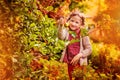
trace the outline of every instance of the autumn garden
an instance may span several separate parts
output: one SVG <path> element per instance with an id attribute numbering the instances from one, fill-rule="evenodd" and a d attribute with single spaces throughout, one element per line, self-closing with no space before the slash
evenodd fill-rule
<path id="1" fill-rule="evenodd" d="M 58 28 L 57 21 L 60 17 L 67 16 L 68 13 L 76 8 L 77 8 L 82 12 L 85 14 L 85 27 L 89 32 L 88 36 L 89 35 L 92 47 L 92 53 L 89 57 L 88 61 L 89 65 L 86 66 L 76 67 L 72 74 L 73 76 L 73 80 L 74 80 L 74 76 L 75 77 L 83 78 L 83 80 L 120 80 L 120 10 L 120 1 L 118 0 L 0 0 L 0 80 L 69 80 L 66 63 L 63 63 L 59 61 L 61 54 L 67 43 L 67 41 L 62 40 L 58 38 Z"/>

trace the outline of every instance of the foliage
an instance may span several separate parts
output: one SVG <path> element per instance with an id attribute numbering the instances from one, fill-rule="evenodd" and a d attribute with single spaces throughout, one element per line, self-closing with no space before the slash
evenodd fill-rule
<path id="1" fill-rule="evenodd" d="M 70 5 L 70 10 L 73 10 L 75 8 L 79 8 L 81 12 L 85 12 L 89 9 L 90 5 L 89 7 L 89 1 L 85 0 L 83 1 L 79 1 L 75 0 L 77 1 L 73 0 L 72 1 Z"/>
<path id="2" fill-rule="evenodd" d="M 63 79 L 64 80 L 68 80 L 68 78 L 67 74 L 68 76 L 67 71 L 67 65 L 63 63 L 59 63 L 59 62 L 53 60 L 49 61 L 42 59 L 40 59 L 40 63 L 43 64 L 43 69 L 42 70 L 44 75 L 48 77 L 48 78 L 52 80 L 56 79 L 59 80 Z"/>
<path id="3" fill-rule="evenodd" d="M 36 23 L 32 22 L 33 23 L 29 23 L 29 21 L 26 21 L 29 19 L 25 19 L 27 20 L 23 22 L 27 22 L 24 24 L 28 24 L 23 26 L 29 26 L 26 28 L 24 27 L 23 32 L 24 30 L 24 34 L 21 35 L 24 35 L 20 37 L 22 41 L 23 43 L 24 41 L 24 44 L 25 48 L 24 48 L 26 51 L 31 49 L 32 48 L 37 49 L 41 54 L 45 55 L 49 55 L 53 56 L 57 58 L 57 54 L 55 53 L 59 53 L 64 47 L 64 42 L 60 41 L 57 37 L 57 29 L 55 25 L 55 22 L 51 19 L 50 19 L 46 16 L 44 17 L 43 17 L 41 21 Z"/>
<path id="4" fill-rule="evenodd" d="M 88 30 L 84 28 L 82 28 L 81 31 L 81 35 L 82 37 L 87 36 L 88 36 Z"/>
<path id="5" fill-rule="evenodd" d="M 101 41 L 106 43 L 110 43 L 111 45 L 111 43 L 117 45 L 115 46 L 119 46 L 118 43 L 119 45 L 119 41 L 120 35 L 119 37 L 120 33 L 119 35 L 120 30 L 119 25 L 120 27 L 119 23 L 119 19 L 113 17 L 109 14 L 104 12 L 102 12 L 98 13 L 98 15 L 94 18 L 95 24 L 96 22 L 96 27 L 94 32 L 91 34 L 89 35 L 92 35 L 94 38 L 94 40 Z"/>
<path id="6" fill-rule="evenodd" d="M 73 72 L 72 74 L 74 78 L 79 78 L 85 80 L 108 80 L 106 79 L 112 80 L 112 75 L 111 74 L 107 74 L 107 75 L 103 73 L 96 72 L 96 70 L 92 68 L 90 64 L 88 66 L 84 66 L 76 67 Z"/>
<path id="7" fill-rule="evenodd" d="M 50 18 L 49 19 L 47 15 L 45 16 L 43 16 L 41 12 L 35 8 L 38 6 L 34 4 L 37 2 L 33 0 L 29 1 L 31 2 L 27 1 L 29 2 L 24 2 L 25 7 L 24 5 L 22 8 L 22 13 L 19 14 L 23 16 L 21 18 L 22 20 L 21 29 L 19 29 L 17 34 L 19 34 L 16 36 L 19 36 L 21 41 L 22 46 L 24 51 L 30 51 L 31 48 L 32 50 L 32 48 L 36 50 L 40 53 L 44 55 L 48 55 L 52 56 L 51 60 L 52 58 L 56 59 L 60 57 L 56 54 L 59 53 L 64 47 L 64 42 L 58 39 L 57 36 L 57 28 L 55 20 L 54 20 Z M 32 11 L 30 10 L 35 9 Z M 20 4 L 23 5 L 23 3 Z M 30 3 L 29 4 L 29 5 L 26 4 Z"/>
<path id="8" fill-rule="evenodd" d="M 37 56 L 39 58 L 41 57 L 50 60 L 59 60 L 60 56 L 60 54 L 59 54 L 64 47 L 65 42 L 62 41 L 57 38 L 57 28 L 56 21 L 53 19 L 47 17 L 49 16 L 45 15 L 45 17 L 39 9 L 38 11 L 38 6 L 37 4 L 41 4 L 39 3 L 36 4 L 37 1 L 38 0 L 34 0 L 26 1 L 28 0 L 24 1 L 20 0 L 12 3 L 11 7 L 14 8 L 14 12 L 17 13 L 18 13 L 16 19 L 19 22 L 15 24 L 14 29 L 16 30 L 14 36 L 15 37 L 20 39 L 18 40 L 20 45 L 16 52 L 15 52 L 13 57 L 14 67 L 13 66 L 14 72 L 14 78 L 20 78 L 25 79 L 23 78 L 34 76 L 34 74 L 31 74 L 31 68 L 30 70 L 29 66 L 33 58 Z"/>
<path id="9" fill-rule="evenodd" d="M 99 43 L 93 43 L 92 45 L 93 49 L 92 54 L 90 58 L 91 62 L 92 62 L 92 66 L 95 70 L 96 69 L 97 72 L 99 72 L 107 74 L 111 74 L 112 76 L 112 78 L 116 78 L 116 74 L 119 74 L 120 65 L 117 64 L 119 64 L 119 60 L 120 52 L 118 47 L 112 44 L 107 45 L 109 44 Z"/>
<path id="10" fill-rule="evenodd" d="M 14 37 L 14 33 L 15 31 L 13 26 L 15 25 L 16 21 L 16 16 L 14 12 L 12 11 L 11 10 L 9 3 L 5 2 L 5 0 L 0 0 L 0 80 L 8 80 L 12 79 L 13 73 L 14 73 L 13 71 L 13 67 L 12 56 L 14 53 L 15 52 L 16 52 L 19 47 L 18 48 L 19 44 L 19 43 L 16 37 Z"/>
<path id="11" fill-rule="evenodd" d="M 104 31 L 105 40 L 104 42 L 109 43 L 109 44 L 99 43 L 92 43 L 92 47 L 93 49 L 92 54 L 90 57 L 91 63 L 90 65 L 81 67 L 77 69 L 77 67 L 73 73 L 73 77 L 81 77 L 86 80 L 90 79 L 94 80 L 98 79 L 103 80 L 110 79 L 108 80 L 116 79 L 120 80 L 120 58 L 120 51 L 118 47 L 120 35 L 119 32 L 120 31 L 119 24 L 119 18 L 118 16 L 116 21 L 116 15 L 109 13 L 115 11 L 115 14 L 120 15 L 116 13 L 117 12 L 119 8 L 117 4 L 120 2 L 117 0 L 118 1 L 111 0 L 113 1 L 105 0 L 56 0 L 5 0 L 1 0 L 0 3 L 0 53 L 0 75 L 1 73 L 0 78 L 2 80 L 16 79 L 14 80 L 32 80 L 45 79 L 56 80 L 54 79 L 61 80 L 68 80 L 67 71 L 66 67 L 67 68 L 66 64 L 55 61 L 53 60 L 59 60 L 61 50 L 63 50 L 65 43 L 65 42 L 58 39 L 57 36 L 57 28 L 56 21 L 53 19 L 49 18 L 50 13 L 53 17 L 56 16 L 54 13 L 55 12 L 60 15 L 62 15 L 62 13 L 66 12 L 75 8 L 75 7 L 79 8 L 82 12 L 86 13 L 91 12 L 96 15 L 97 15 L 97 17 L 90 14 L 91 16 L 95 17 L 94 20 L 97 25 L 98 29 Z M 108 2 L 108 8 L 109 12 L 105 11 L 107 8 L 105 4 L 104 5 L 104 1 Z M 111 9 L 111 2 L 112 2 L 116 3 L 115 4 Z M 83 30 L 84 35 L 87 35 L 87 31 Z M 96 9 L 96 12 L 98 8 L 98 13 L 94 12 Z M 112 9 L 118 9 L 116 10 L 110 10 Z M 44 60 L 44 59 L 48 59 L 49 60 Z M 110 44 L 111 43 L 115 43 L 114 44 Z M 49 12 L 52 11 L 51 13 Z M 100 37 L 102 36 L 97 36 Z"/>
<path id="12" fill-rule="evenodd" d="M 34 58 L 35 59 L 32 59 L 29 65 L 27 70 L 29 70 L 29 73 L 26 75 L 21 74 L 21 76 L 18 76 L 13 79 L 17 79 L 21 78 L 25 79 L 29 78 L 29 80 L 62 80 L 60 79 L 64 80 L 68 80 L 68 75 L 67 77 L 68 73 L 67 75 L 67 68 L 66 70 L 67 66 L 68 65 L 55 61 L 56 60 L 51 60 L 49 61 L 45 59 L 40 58 L 39 60 L 38 60 Z"/>

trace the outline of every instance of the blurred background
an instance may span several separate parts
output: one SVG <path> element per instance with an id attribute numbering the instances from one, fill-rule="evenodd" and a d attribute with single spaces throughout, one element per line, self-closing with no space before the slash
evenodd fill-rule
<path id="1" fill-rule="evenodd" d="M 64 44 L 65 46 L 66 42 L 58 39 L 57 34 L 57 24 L 56 26 L 57 20 L 61 17 L 66 17 L 69 12 L 76 8 L 77 8 L 82 12 L 85 14 L 85 25 L 88 30 L 89 28 L 89 34 L 91 41 L 93 49 L 92 54 L 89 58 L 90 67 L 92 68 L 92 72 L 91 69 L 88 69 L 88 73 L 86 76 L 85 80 L 90 79 L 95 80 L 99 78 L 101 80 L 120 80 L 120 44 L 119 46 L 120 40 L 120 1 L 118 0 L 0 0 L 0 80 L 55 80 L 68 80 L 68 77 L 66 76 L 67 72 L 66 65 L 62 63 L 58 62 L 61 55 L 61 52 L 64 48 Z M 58 69 L 59 65 L 60 66 L 62 67 Z M 42 58 L 42 60 L 38 59 Z M 75 72 L 74 74 L 77 75 Z M 62 64 L 63 66 L 60 65 Z"/>

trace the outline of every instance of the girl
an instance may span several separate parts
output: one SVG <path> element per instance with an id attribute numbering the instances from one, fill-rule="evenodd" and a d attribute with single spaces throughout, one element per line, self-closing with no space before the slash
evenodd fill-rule
<path id="1" fill-rule="evenodd" d="M 84 26 L 84 16 L 78 11 L 73 11 L 75 12 L 71 12 L 71 13 L 66 21 L 63 19 L 61 19 L 61 23 L 64 24 L 64 22 L 65 22 L 69 23 L 69 27 L 68 25 L 69 31 L 67 29 L 63 30 L 65 32 L 59 32 L 60 36 L 59 37 L 61 39 L 65 39 L 70 41 L 71 42 L 73 41 L 71 40 L 76 40 L 75 42 L 71 43 L 69 43 L 63 51 L 62 54 L 60 61 L 62 62 L 66 62 L 68 66 L 68 72 L 70 80 L 72 80 L 72 72 L 76 65 L 77 66 L 87 65 L 87 55 L 88 57 L 91 53 L 92 52 L 89 38 L 90 37 L 86 36 L 82 37 L 80 34 L 81 30 L 80 32 L 81 28 L 85 27 Z M 62 31 L 62 27 L 60 28 L 59 26 L 59 31 Z M 80 80 L 76 78 L 75 80 Z M 61 36 L 62 34 L 65 36 Z"/>

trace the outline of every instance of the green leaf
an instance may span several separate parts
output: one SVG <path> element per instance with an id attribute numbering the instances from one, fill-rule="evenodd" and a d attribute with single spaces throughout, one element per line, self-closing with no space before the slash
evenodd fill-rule
<path id="1" fill-rule="evenodd" d="M 37 25 L 35 23 L 31 23 L 30 26 L 31 27 L 35 27 Z"/>
<path id="2" fill-rule="evenodd" d="M 76 33 L 73 31 L 69 31 L 70 34 L 75 38 L 76 37 Z"/>
<path id="3" fill-rule="evenodd" d="M 69 44 L 72 44 L 76 42 L 80 42 L 80 40 L 78 39 L 72 39 Z"/>
<path id="4" fill-rule="evenodd" d="M 81 31 L 81 35 L 82 37 L 87 36 L 88 36 L 88 30 L 84 28 L 82 28 Z"/>

